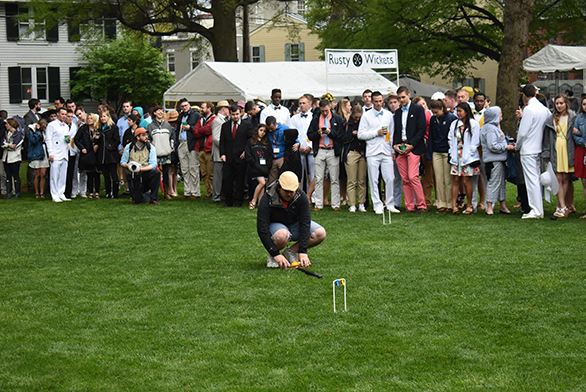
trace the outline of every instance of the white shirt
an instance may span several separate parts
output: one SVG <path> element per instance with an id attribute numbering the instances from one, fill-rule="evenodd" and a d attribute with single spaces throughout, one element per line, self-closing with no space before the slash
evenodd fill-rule
<path id="1" fill-rule="evenodd" d="M 48 156 L 53 156 L 53 160 L 68 160 L 68 148 L 70 144 L 65 142 L 65 135 L 69 136 L 69 127 L 63 122 L 62 122 L 57 119 L 48 124 L 45 137 Z"/>
<path id="2" fill-rule="evenodd" d="M 409 107 L 410 109 L 411 101 L 406 107 L 402 107 L 400 108 L 402 115 L 402 123 L 401 121 L 402 128 L 401 133 L 402 137 L 402 141 L 407 141 L 406 128 L 408 117 Z"/>
<path id="3" fill-rule="evenodd" d="M 394 125 L 393 116 L 390 111 L 383 108 L 379 113 L 383 113 L 378 116 L 375 109 L 365 112 L 361 119 L 358 131 L 358 138 L 366 141 L 366 157 L 382 154 L 391 156 L 393 152 L 392 143 L 394 131 Z M 385 142 L 385 135 L 378 135 L 378 130 L 384 126 L 388 126 L 389 139 L 391 142 Z"/>
<path id="4" fill-rule="evenodd" d="M 520 123 L 517 136 L 516 149 L 521 155 L 538 154 L 542 152 L 542 144 L 545 120 L 552 113 L 533 96 L 523 110 L 523 116 Z"/>
<path id="5" fill-rule="evenodd" d="M 300 147 L 305 148 L 309 147 L 311 150 L 312 146 L 311 141 L 307 137 L 307 131 L 313 118 L 313 114 L 310 109 L 307 113 L 302 113 L 300 112 L 294 115 L 290 120 L 289 128 L 297 129 L 299 133 L 299 137 Z"/>
<path id="6" fill-rule="evenodd" d="M 285 106 L 280 105 L 278 110 L 272 103 L 262 110 L 260 117 L 260 123 L 266 124 L 266 118 L 270 116 L 274 116 L 278 123 L 282 123 L 288 125 L 290 121 L 290 116 L 288 108 L 284 107 Z"/>

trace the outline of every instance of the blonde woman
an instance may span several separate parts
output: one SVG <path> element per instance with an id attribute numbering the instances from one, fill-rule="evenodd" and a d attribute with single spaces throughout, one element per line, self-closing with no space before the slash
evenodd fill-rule
<path id="1" fill-rule="evenodd" d="M 41 119 L 35 124 L 29 124 L 29 135 L 28 140 L 29 144 L 28 153 L 29 165 L 34 171 L 34 186 L 36 198 L 44 198 L 44 193 L 47 169 L 50 166 L 45 144 L 45 131 L 47 126 L 47 122 L 45 119 Z"/>
<path id="2" fill-rule="evenodd" d="M 558 193 L 558 204 L 553 217 L 558 218 L 567 218 L 570 212 L 575 212 L 575 208 L 573 204 L 574 198 L 574 190 L 573 183 L 569 180 L 570 173 L 574 173 L 575 149 L 575 143 L 572 133 L 574 126 L 576 115 L 569 107 L 569 100 L 565 95 L 560 94 L 555 97 L 553 114 L 547 118 L 544 129 L 542 159 L 550 163 L 560 185 Z"/>
<path id="3" fill-rule="evenodd" d="M 87 186 L 88 198 L 99 198 L 100 178 L 100 174 L 97 168 L 97 162 L 95 153 L 99 139 L 95 139 L 98 134 L 97 125 L 98 127 L 99 117 L 95 114 L 91 113 L 87 115 L 86 123 L 80 127 L 74 138 L 74 142 L 80 151 L 79 171 L 87 174 Z"/>
<path id="4" fill-rule="evenodd" d="M 119 188 L 119 178 L 117 172 L 117 166 L 119 162 L 120 156 L 117 149 L 120 142 L 120 138 L 118 128 L 114 122 L 109 111 L 105 110 L 100 113 L 98 127 L 97 148 L 96 150 L 98 167 L 104 176 L 105 180 L 106 194 L 106 198 L 118 198 Z"/>

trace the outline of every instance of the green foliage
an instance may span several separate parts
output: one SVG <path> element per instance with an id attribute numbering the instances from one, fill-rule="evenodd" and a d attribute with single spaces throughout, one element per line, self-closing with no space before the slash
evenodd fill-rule
<path id="1" fill-rule="evenodd" d="M 255 212 L 244 208 L 223 208 L 209 201 L 162 201 L 160 206 L 132 205 L 128 199 L 75 200 L 58 204 L 26 194 L 20 200 L 0 200 L 2 255 L 0 262 L 0 391 L 49 391 L 529 391 L 584 391 L 586 271 L 584 267 L 584 222 L 574 213 L 567 220 L 521 220 L 519 216 L 494 215 L 410 214 L 392 215 L 392 225 L 383 226 L 378 215 L 326 210 L 313 214 L 313 219 L 325 227 L 329 235 L 323 244 L 308 251 L 315 271 L 325 276 L 319 280 L 296 271 L 265 269 L 266 254 L 255 231 Z M 332 313 L 332 279 L 347 278 L 348 312 Z M 586 208 L 580 182 L 575 183 L 576 206 L 581 214 Z M 515 187 L 507 188 L 509 206 L 515 203 Z M 551 215 L 556 205 L 545 203 L 546 212 Z M 338 310 L 343 292 L 338 291 Z"/>
<path id="2" fill-rule="evenodd" d="M 425 1 L 391 0 L 374 0 L 367 2 L 356 0 L 309 0 L 310 10 L 307 16 L 311 27 L 317 31 L 322 40 L 320 48 L 353 48 L 398 49 L 401 73 L 419 74 L 424 73 L 432 75 L 443 74 L 457 78 L 465 76 L 473 61 L 482 61 L 488 58 L 499 61 L 503 35 L 503 12 L 505 1 L 447 0 Z M 583 27 L 572 31 L 568 26 L 583 26 L 586 13 L 583 6 L 577 6 L 578 0 L 541 0 L 536 9 L 544 11 L 534 16 L 533 31 L 547 29 L 547 37 L 557 36 L 562 30 L 570 42 L 584 42 Z M 549 13 L 553 18 L 544 19 Z M 566 18 L 561 17 L 566 11 Z"/>
<path id="3" fill-rule="evenodd" d="M 91 96 L 96 99 L 108 98 L 113 101 L 131 100 L 135 102 L 153 103 L 162 101 L 163 94 L 174 82 L 174 76 L 164 68 L 164 59 L 159 50 L 151 46 L 151 42 L 137 35 L 127 34 L 118 39 L 104 43 L 86 45 L 79 48 L 82 55 L 82 61 L 88 65 L 77 72 L 78 80 L 72 82 L 72 95 L 83 93 L 91 91 Z"/>

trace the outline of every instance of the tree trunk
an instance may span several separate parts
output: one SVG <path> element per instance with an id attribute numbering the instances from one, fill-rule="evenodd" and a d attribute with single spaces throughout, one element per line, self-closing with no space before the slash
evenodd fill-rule
<path id="1" fill-rule="evenodd" d="M 243 62 L 250 62 L 250 43 L 249 20 L 249 13 L 248 4 L 243 4 L 243 19 L 242 23 L 243 35 Z"/>
<path id="2" fill-rule="evenodd" d="M 212 0 L 212 12 L 214 20 L 214 25 L 210 30 L 212 35 L 210 41 L 212 46 L 215 61 L 238 62 L 236 36 L 236 18 L 235 14 L 236 6 L 235 2 L 222 0 Z"/>
<path id="3" fill-rule="evenodd" d="M 517 124 L 517 120 L 515 111 L 518 107 L 520 78 L 523 70 L 522 66 L 525 48 L 528 40 L 529 25 L 532 19 L 535 4 L 535 0 L 505 0 L 505 4 L 503 17 L 504 27 L 504 31 L 501 54 L 498 71 L 497 82 L 496 104 L 501 107 L 503 115 L 503 119 L 501 127 L 505 133 L 512 136 L 516 136 Z"/>

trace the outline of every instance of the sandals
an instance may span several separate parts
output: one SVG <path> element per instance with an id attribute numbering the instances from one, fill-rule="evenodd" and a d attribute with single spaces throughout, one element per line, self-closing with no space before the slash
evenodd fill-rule
<path id="1" fill-rule="evenodd" d="M 249 209 L 251 210 L 255 209 L 256 205 L 255 205 L 254 201 L 251 201 L 249 205 Z"/>
<path id="2" fill-rule="evenodd" d="M 42 199 L 45 199 L 45 197 L 43 193 L 42 193 L 38 196 Z"/>
<path id="3" fill-rule="evenodd" d="M 455 215 L 460 215 L 460 211 L 459 211 L 458 207 L 453 207 L 452 209 L 452 213 Z"/>
<path id="4" fill-rule="evenodd" d="M 585 213 L 581 215 L 580 218 L 581 219 L 586 219 L 586 213 Z"/>
<path id="5" fill-rule="evenodd" d="M 555 212 L 554 212 L 553 216 L 557 218 L 565 218 L 568 216 L 569 212 L 568 208 L 566 207 L 563 208 L 557 207 Z"/>
<path id="6" fill-rule="evenodd" d="M 474 213 L 474 208 L 470 206 L 468 207 L 467 207 L 465 211 L 462 213 L 465 215 L 469 215 Z"/>
<path id="7" fill-rule="evenodd" d="M 41 195 L 37 194 L 34 196 L 38 199 L 41 197 L 39 196 Z"/>

